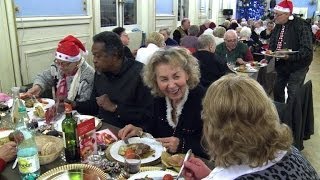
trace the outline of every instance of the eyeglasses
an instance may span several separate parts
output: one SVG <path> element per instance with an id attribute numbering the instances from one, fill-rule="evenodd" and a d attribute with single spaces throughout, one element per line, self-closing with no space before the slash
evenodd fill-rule
<path id="1" fill-rule="evenodd" d="M 72 62 L 66 62 L 59 60 L 55 59 L 54 62 L 56 65 L 63 66 L 65 67 L 70 65 Z"/>
<path id="2" fill-rule="evenodd" d="M 233 42 L 234 43 L 238 41 L 237 39 L 227 39 L 229 40 L 225 39 L 226 42 L 231 43 Z"/>

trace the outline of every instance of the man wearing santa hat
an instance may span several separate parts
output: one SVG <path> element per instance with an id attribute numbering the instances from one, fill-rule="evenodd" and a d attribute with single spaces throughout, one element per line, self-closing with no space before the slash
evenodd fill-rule
<path id="1" fill-rule="evenodd" d="M 292 16 L 293 6 L 292 1 L 284 0 L 274 7 L 274 20 L 276 24 L 274 30 L 270 39 L 270 50 L 275 51 L 280 50 L 284 50 L 288 52 L 281 55 L 284 57 L 277 57 L 275 63 L 275 67 L 277 74 L 277 79 L 275 83 L 274 90 L 274 100 L 280 102 L 285 102 L 285 94 L 284 90 L 286 86 L 288 91 L 288 96 L 287 103 L 292 100 L 298 88 L 303 85 L 304 81 L 313 57 L 312 38 L 312 33 L 310 25 L 304 20 L 298 17 Z M 296 53 L 291 53 L 288 51 L 296 51 Z"/>
<path id="2" fill-rule="evenodd" d="M 34 80 L 33 87 L 27 91 L 26 95 L 32 95 L 39 96 L 43 92 L 49 88 L 54 87 L 55 91 L 55 95 L 73 101 L 85 101 L 89 99 L 91 94 L 93 84 L 94 74 L 94 70 L 85 60 L 83 56 L 87 54 L 87 52 L 84 46 L 80 41 L 80 40 L 71 35 L 69 35 L 62 39 L 59 43 L 55 53 L 55 59 L 53 63 L 50 68 L 40 73 L 36 76 Z"/>

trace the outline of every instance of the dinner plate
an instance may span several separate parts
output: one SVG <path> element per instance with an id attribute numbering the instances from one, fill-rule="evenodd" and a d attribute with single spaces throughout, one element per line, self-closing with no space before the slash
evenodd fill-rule
<path id="1" fill-rule="evenodd" d="M 128 180 L 133 180 L 146 177 L 146 176 L 150 178 L 153 178 L 155 180 L 160 180 L 160 179 L 162 180 L 163 176 L 166 176 L 164 175 L 169 174 L 173 176 L 177 175 L 177 173 L 172 171 L 167 171 L 155 170 L 153 171 L 146 171 L 135 174 L 131 176 Z"/>
<path id="2" fill-rule="evenodd" d="M 55 104 L 55 101 L 53 99 L 45 98 L 41 98 L 42 100 L 48 102 L 47 104 L 41 103 L 44 109 L 44 110 L 51 107 Z M 7 104 L 10 109 L 13 105 L 13 99 L 9 99 L 6 103 L 6 106 Z M 34 107 L 30 108 L 26 108 L 27 111 L 33 111 L 34 109 Z M 26 103 L 24 102 L 26 101 L 22 100 L 23 103 Z"/>
<path id="3" fill-rule="evenodd" d="M 285 50 L 277 50 L 276 53 L 285 54 L 293 54 L 299 52 L 299 51 Z"/>
<path id="4" fill-rule="evenodd" d="M 278 58 L 284 58 L 285 56 L 285 54 L 278 54 L 274 52 L 271 54 L 266 54 L 266 51 L 262 51 L 261 53 L 266 56 Z"/>
<path id="5" fill-rule="evenodd" d="M 130 144 L 133 143 L 143 143 L 148 145 L 155 151 L 154 155 L 150 156 L 146 158 L 141 159 L 141 164 L 144 164 L 149 163 L 155 161 L 161 157 L 162 152 L 164 149 L 160 142 L 159 142 L 154 139 L 148 138 L 132 137 L 134 138 L 129 138 L 128 141 Z M 125 145 L 124 141 L 123 140 L 119 140 L 121 141 L 118 141 L 113 144 L 112 145 L 110 149 L 110 154 L 112 158 L 119 162 L 124 163 L 124 157 L 118 154 L 118 153 L 120 146 Z"/>
<path id="6" fill-rule="evenodd" d="M 268 63 L 259 63 L 261 62 L 258 63 L 259 67 L 264 67 L 268 65 Z"/>
<path id="7" fill-rule="evenodd" d="M 10 133 L 14 132 L 12 131 L 14 130 L 0 130 L 0 146 L 4 144 L 5 144 L 5 143 L 10 141 L 9 138 Z"/>
<path id="8" fill-rule="evenodd" d="M 102 123 L 101 119 L 98 118 L 93 116 L 87 115 L 76 115 L 73 117 L 78 118 L 81 120 L 94 118 L 95 120 L 95 125 L 97 131 L 102 125 Z M 62 122 L 65 118 L 65 115 L 63 115 L 55 122 L 55 126 L 54 126 L 57 131 L 62 132 Z M 45 124 L 45 121 L 38 121 L 39 125 L 40 126 Z"/>
<path id="9" fill-rule="evenodd" d="M 250 67 L 245 67 L 247 68 L 243 71 L 239 71 L 239 67 L 236 67 L 232 69 L 237 72 L 249 73 L 253 73 L 259 71 L 257 69 Z"/>

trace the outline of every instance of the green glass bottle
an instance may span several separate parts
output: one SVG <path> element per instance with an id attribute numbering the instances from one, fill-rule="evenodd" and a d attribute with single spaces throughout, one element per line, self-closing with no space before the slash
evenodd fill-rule
<path id="1" fill-rule="evenodd" d="M 65 153 L 65 157 L 67 162 L 70 163 L 80 162 L 80 155 L 79 146 L 77 138 L 76 127 L 77 129 L 77 123 L 75 119 L 73 118 L 72 113 L 72 107 L 70 104 L 66 103 L 65 104 L 65 118 L 62 122 L 62 127 L 64 142 Z"/>

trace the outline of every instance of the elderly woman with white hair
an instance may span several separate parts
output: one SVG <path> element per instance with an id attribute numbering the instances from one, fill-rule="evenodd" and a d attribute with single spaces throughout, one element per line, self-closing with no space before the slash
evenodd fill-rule
<path id="1" fill-rule="evenodd" d="M 94 70 L 85 60 L 83 55 L 88 53 L 80 40 L 71 35 L 69 35 L 60 41 L 56 50 L 54 62 L 50 68 L 40 73 L 35 77 L 33 87 L 28 90 L 23 96 L 40 96 L 44 91 L 54 87 L 56 96 L 60 99 L 67 99 L 71 101 L 76 101 L 81 102 L 90 99 L 90 97 L 93 85 L 94 75 Z"/>

